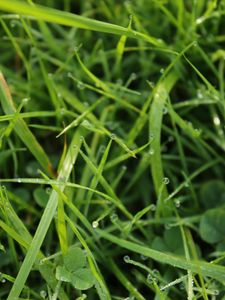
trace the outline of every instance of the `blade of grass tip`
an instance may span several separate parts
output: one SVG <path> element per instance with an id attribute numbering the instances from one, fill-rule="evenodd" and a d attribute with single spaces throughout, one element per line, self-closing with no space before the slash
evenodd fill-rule
<path id="1" fill-rule="evenodd" d="M 126 28 L 117 25 L 96 20 L 66 12 L 43 6 L 39 5 L 32 6 L 24 2 L 19 1 L 15 0 L 10 0 L 10 2 L 0 0 L 0 10 L 4 10 L 4 11 L 18 14 L 31 16 L 37 18 L 38 20 L 42 20 L 59 24 L 73 27 L 107 33 L 118 35 L 124 35 L 128 37 L 144 40 L 156 46 L 160 46 L 164 45 L 163 41 L 155 38 L 151 36 Z"/>
<path id="2" fill-rule="evenodd" d="M 58 202 L 58 194 L 54 189 L 51 193 L 49 200 L 46 206 L 43 214 L 29 249 L 20 269 L 12 288 L 7 299 L 8 300 L 14 300 L 18 298 L 23 288 L 29 274 L 36 259 L 38 253 L 48 230 L 57 208 Z M 59 187 L 62 192 L 65 188 L 65 187 L 78 155 L 81 142 L 79 132 L 76 132 L 73 137 L 65 159 L 61 169 L 58 176 L 58 181 L 63 182 L 63 184 Z"/>
<path id="3" fill-rule="evenodd" d="M 122 99 L 115 94 L 114 95 L 108 85 L 106 84 L 92 73 L 84 64 L 81 60 L 78 54 L 78 51 L 75 51 L 77 59 L 80 65 L 83 70 L 93 82 L 94 82 L 96 87 L 93 87 L 87 84 L 84 84 L 84 87 L 88 87 L 88 88 L 108 97 L 114 100 L 125 107 L 133 110 L 139 113 L 139 110 L 133 105 L 126 101 L 127 100 Z M 70 75 L 69 77 L 76 81 L 76 79 L 72 76 Z M 79 80 L 78 83 L 79 85 Z"/>
<path id="4" fill-rule="evenodd" d="M 14 129 L 17 134 L 22 141 L 30 151 L 40 164 L 45 171 L 50 175 L 53 176 L 53 168 L 51 163 L 47 155 L 35 137 L 29 129 L 26 123 L 21 119 L 17 119 L 15 123 Z M 16 109 L 13 102 L 8 85 L 7 84 L 1 71 L 0 72 L 0 99 L 3 110 L 5 114 L 14 114 L 16 113 Z"/>
<path id="5" fill-rule="evenodd" d="M 67 215 L 65 215 L 66 219 L 72 230 L 84 248 L 87 252 L 88 255 L 87 256 L 90 268 L 98 284 L 97 283 L 96 288 L 100 297 L 101 300 L 109 300 L 112 298 L 111 297 L 108 290 L 101 273 L 98 267 L 94 257 L 84 238 L 82 236 L 77 228 L 74 223 Z"/>
<path id="6" fill-rule="evenodd" d="M 89 157 L 84 154 L 82 150 L 79 150 L 80 153 L 85 162 L 86 162 L 93 173 L 98 175 L 99 177 L 99 182 L 100 182 L 102 186 L 108 194 L 109 195 L 112 197 L 113 201 L 112 201 L 115 205 L 117 207 L 121 210 L 121 212 L 130 219 L 132 220 L 133 218 L 132 214 L 128 211 L 121 201 L 117 196 L 110 185 L 103 176 L 99 174 L 98 173 L 98 169 L 97 168 L 94 164 L 89 158 Z"/>
<path id="7" fill-rule="evenodd" d="M 211 263 L 200 261 L 196 262 L 192 260 L 187 260 L 184 258 L 171 254 L 165 253 L 155 250 L 149 248 L 117 237 L 104 231 L 100 229 L 96 229 L 96 230 L 100 237 L 112 242 L 112 243 L 116 244 L 120 247 L 124 248 L 133 252 L 141 254 L 151 258 L 156 261 L 163 263 L 168 264 L 174 267 L 192 271 L 194 273 L 198 273 L 199 268 L 204 276 L 208 276 L 221 282 L 225 281 L 225 267 L 218 265 L 214 265 Z"/>
<path id="8" fill-rule="evenodd" d="M 172 72 L 160 82 L 155 92 L 149 115 L 149 123 L 150 137 L 152 140 L 151 147 L 150 151 L 152 152 L 151 159 L 151 164 L 150 164 L 153 181 L 156 194 L 158 198 L 157 209 L 156 208 L 157 215 L 164 214 L 162 215 L 166 215 L 169 213 L 163 209 L 163 201 L 168 195 L 166 185 L 163 184 L 164 180 L 164 174 L 162 162 L 161 151 L 161 131 L 163 115 L 163 110 L 170 91 L 178 79 L 178 75 L 174 72 Z M 162 189 L 160 198 L 160 191 Z"/>

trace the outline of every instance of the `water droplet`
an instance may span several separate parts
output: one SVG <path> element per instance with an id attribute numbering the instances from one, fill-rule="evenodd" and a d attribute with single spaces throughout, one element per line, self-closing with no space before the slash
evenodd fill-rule
<path id="1" fill-rule="evenodd" d="M 52 190 L 52 188 L 51 187 L 47 187 L 45 191 L 46 191 L 47 194 L 51 194 Z"/>
<path id="2" fill-rule="evenodd" d="M 65 108 L 61 108 L 60 110 L 60 114 L 63 115 L 65 114 Z"/>
<path id="3" fill-rule="evenodd" d="M 165 177 L 163 179 L 163 184 L 167 185 L 167 183 L 168 185 L 170 181 L 169 178 Z"/>
<path id="4" fill-rule="evenodd" d="M 58 91 L 57 96 L 58 98 L 62 98 L 62 94 L 59 92 Z"/>
<path id="5" fill-rule="evenodd" d="M 45 299 L 47 295 L 46 291 L 42 290 L 41 292 L 40 290 L 40 294 L 41 298 Z"/>
<path id="6" fill-rule="evenodd" d="M 6 279 L 4 277 L 1 281 L 1 283 L 4 283 L 2 284 L 6 283 Z"/>
<path id="7" fill-rule="evenodd" d="M 156 206 L 157 205 L 153 204 L 151 206 L 151 211 L 155 211 L 156 210 Z"/>
<path id="8" fill-rule="evenodd" d="M 81 90 L 83 90 L 85 87 L 84 83 L 80 81 L 77 83 L 77 88 Z"/>
<path id="9" fill-rule="evenodd" d="M 99 226 L 99 222 L 97 221 L 93 221 L 92 223 L 92 227 L 95 229 Z"/>
<path id="10" fill-rule="evenodd" d="M 194 41 L 193 44 L 194 47 L 197 47 L 198 46 L 198 42 L 196 41 Z"/>
<path id="11" fill-rule="evenodd" d="M 148 155 L 154 155 L 155 152 L 153 148 L 151 148 L 148 153 L 150 154 Z"/>
<path id="12" fill-rule="evenodd" d="M 24 105 L 28 103 L 30 99 L 28 98 L 24 98 L 22 101 L 22 102 Z"/>
<path id="13" fill-rule="evenodd" d="M 153 269 L 152 272 L 154 276 L 159 276 L 160 274 L 158 270 L 159 269 Z"/>
<path id="14" fill-rule="evenodd" d="M 122 168 L 122 170 L 126 171 L 127 170 L 127 166 L 125 165 L 123 165 Z"/>
<path id="15" fill-rule="evenodd" d="M 163 74 L 165 70 L 163 69 L 165 68 L 161 68 L 160 71 L 161 74 Z"/>
<path id="16" fill-rule="evenodd" d="M 17 180 L 18 183 L 21 183 L 21 179 L 19 177 Z"/>
<path id="17" fill-rule="evenodd" d="M 165 107 L 163 107 L 163 113 L 164 115 L 168 113 L 168 109 Z"/>
<path id="18" fill-rule="evenodd" d="M 130 257 L 127 255 L 126 254 L 123 258 L 124 262 L 129 263 L 130 261 Z"/>
<path id="19" fill-rule="evenodd" d="M 117 134 L 111 134 L 110 137 L 112 140 L 115 140 L 117 136 L 115 135 Z"/>
<path id="20" fill-rule="evenodd" d="M 6 191 L 6 186 L 2 185 L 4 186 L 1 186 L 1 190 L 4 191 Z"/>
<path id="21" fill-rule="evenodd" d="M 153 89 L 155 87 L 155 83 L 151 81 L 148 82 L 150 87 Z"/>
<path id="22" fill-rule="evenodd" d="M 171 229 L 171 224 L 167 223 L 168 224 L 165 224 L 164 228 L 167 230 Z"/>
<path id="23" fill-rule="evenodd" d="M 147 283 L 152 284 L 153 284 L 154 280 L 154 279 L 151 274 L 148 274 L 147 277 Z"/>
<path id="24" fill-rule="evenodd" d="M 131 79 L 132 81 L 137 79 L 137 74 L 136 73 L 132 73 L 130 77 L 130 81 Z"/>
<path id="25" fill-rule="evenodd" d="M 114 223 L 118 221 L 118 215 L 115 213 L 113 213 L 110 217 L 111 222 Z"/>
<path id="26" fill-rule="evenodd" d="M 203 98 L 203 94 L 201 90 L 198 90 L 197 93 L 197 98 L 202 99 Z"/>
<path id="27" fill-rule="evenodd" d="M 181 200 L 177 199 L 175 201 L 175 205 L 178 209 L 180 206 L 180 201 Z"/>
<path id="28" fill-rule="evenodd" d="M 92 125 L 88 120 L 84 120 L 81 124 L 82 126 L 88 129 L 89 129 L 93 126 Z"/>

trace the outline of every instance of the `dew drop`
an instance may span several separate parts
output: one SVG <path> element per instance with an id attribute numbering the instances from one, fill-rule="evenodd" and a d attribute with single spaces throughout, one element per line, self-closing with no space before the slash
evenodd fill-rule
<path id="1" fill-rule="evenodd" d="M 165 224 L 164 228 L 167 230 L 171 229 L 171 225 L 168 223 L 166 224 Z"/>
<path id="2" fill-rule="evenodd" d="M 151 211 L 155 211 L 156 210 L 156 206 L 157 205 L 153 204 L 151 206 Z"/>
<path id="3" fill-rule="evenodd" d="M 51 194 L 52 190 L 52 188 L 48 187 L 47 187 L 45 191 L 46 191 L 47 194 Z"/>
<path id="4" fill-rule="evenodd" d="M 93 221 L 92 223 L 92 227 L 95 229 L 99 226 L 99 222 L 97 221 Z"/>
<path id="5" fill-rule="evenodd" d="M 114 140 L 116 139 L 116 134 L 111 134 L 110 137 L 113 141 Z"/>
<path id="6" fill-rule="evenodd" d="M 83 90 L 85 87 L 84 83 L 80 81 L 77 83 L 77 88 L 81 90 Z"/>
<path id="7" fill-rule="evenodd" d="M 165 185 L 169 184 L 170 180 L 169 182 L 169 178 L 165 177 L 163 179 L 163 184 L 165 184 Z"/>
<path id="8" fill-rule="evenodd" d="M 18 183 L 21 183 L 21 179 L 19 177 L 17 180 Z"/>
<path id="9" fill-rule="evenodd" d="M 148 82 L 150 87 L 153 89 L 155 87 L 155 83 L 151 81 Z"/>
<path id="10" fill-rule="evenodd" d="M 4 277 L 1 281 L 1 283 L 4 283 L 2 284 L 6 283 L 6 279 Z"/>
<path id="11" fill-rule="evenodd" d="M 164 115 L 168 113 L 168 109 L 165 107 L 163 107 L 163 113 Z"/>
<path id="12" fill-rule="evenodd" d="M 193 44 L 194 47 L 197 47 L 198 44 L 197 41 L 194 41 Z"/>
<path id="13" fill-rule="evenodd" d="M 46 291 L 42 290 L 41 292 L 40 290 L 40 294 L 41 298 L 45 299 L 47 295 Z"/>
<path id="14" fill-rule="evenodd" d="M 165 68 L 161 68 L 160 71 L 161 74 L 163 74 L 165 70 L 163 69 Z"/>
<path id="15" fill-rule="evenodd" d="M 92 127 L 91 123 L 87 120 L 85 120 L 80 124 L 83 126 L 88 129 L 90 129 Z"/>
<path id="16" fill-rule="evenodd" d="M 155 152 L 153 148 L 151 148 L 148 153 L 150 154 L 148 155 L 154 155 Z"/>
<path id="17" fill-rule="evenodd" d="M 152 284 L 154 280 L 154 279 L 151 274 L 148 274 L 147 277 L 147 283 Z"/>
<path id="18" fill-rule="evenodd" d="M 22 102 L 24 105 L 28 103 L 30 99 L 28 98 L 24 98 L 22 101 Z"/>
<path id="19" fill-rule="evenodd" d="M 123 258 L 124 262 L 129 263 L 130 261 L 130 257 L 127 255 L 126 254 Z"/>
<path id="20" fill-rule="evenodd" d="M 180 206 L 180 200 L 176 199 L 175 201 L 175 205 L 178 209 Z"/>
<path id="21" fill-rule="evenodd" d="M 130 77 L 130 81 L 131 79 L 132 81 L 137 79 L 137 74 L 136 73 L 132 73 Z"/>

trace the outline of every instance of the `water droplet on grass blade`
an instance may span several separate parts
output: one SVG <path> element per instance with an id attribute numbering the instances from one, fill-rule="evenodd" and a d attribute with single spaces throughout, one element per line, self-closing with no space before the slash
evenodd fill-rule
<path id="1" fill-rule="evenodd" d="M 77 83 L 77 88 L 81 90 L 83 90 L 85 87 L 84 83 L 80 81 Z"/>
<path id="2" fill-rule="evenodd" d="M 167 185 L 167 183 L 168 185 L 170 181 L 169 178 L 165 177 L 163 179 L 163 184 Z"/>
<path id="3" fill-rule="evenodd" d="M 45 299 L 47 295 L 46 291 L 42 290 L 41 292 L 40 290 L 40 294 L 41 298 Z"/>
<path id="4" fill-rule="evenodd" d="M 127 255 L 126 254 L 123 258 L 124 262 L 129 263 L 130 261 L 130 257 Z"/>
<path id="5" fill-rule="evenodd" d="M 110 137 L 113 141 L 114 140 L 117 138 L 116 134 L 111 134 Z"/>
<path id="6" fill-rule="evenodd" d="M 92 223 L 92 227 L 95 229 L 99 226 L 99 222 L 97 221 L 93 221 Z"/>
<path id="7" fill-rule="evenodd" d="M 154 155 L 155 152 L 153 148 L 151 148 L 148 153 L 150 154 L 148 155 L 152 155 L 150 156 Z"/>
<path id="8" fill-rule="evenodd" d="M 180 200 L 176 199 L 175 201 L 175 205 L 178 209 L 180 206 Z"/>

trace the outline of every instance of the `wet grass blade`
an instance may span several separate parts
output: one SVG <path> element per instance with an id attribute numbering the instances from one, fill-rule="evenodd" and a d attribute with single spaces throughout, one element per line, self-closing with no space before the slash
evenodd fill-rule
<path id="1" fill-rule="evenodd" d="M 16 119 L 14 129 L 15 131 L 19 137 L 38 161 L 42 167 L 48 174 L 53 175 L 52 166 L 50 161 L 47 155 L 37 140 L 28 127 L 24 120 L 18 118 Z M 14 114 L 16 113 L 16 109 L 11 96 L 9 88 L 4 78 L 2 73 L 0 71 L 0 99 L 3 110 L 5 114 Z"/>

